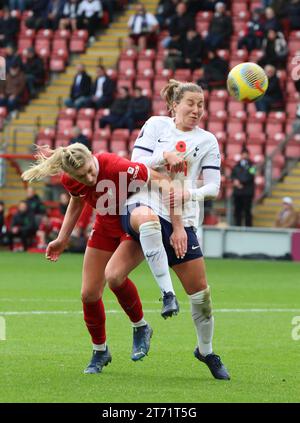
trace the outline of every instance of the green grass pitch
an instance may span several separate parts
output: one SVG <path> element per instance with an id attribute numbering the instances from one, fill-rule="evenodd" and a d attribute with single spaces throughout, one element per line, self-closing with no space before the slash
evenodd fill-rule
<path id="1" fill-rule="evenodd" d="M 208 279 L 212 290 L 215 320 L 214 350 L 221 356 L 231 374 L 232 381 L 218 381 L 213 379 L 205 365 L 197 361 L 193 355 L 196 340 L 187 299 L 179 282 L 174 278 L 174 283 L 181 306 L 181 314 L 165 321 L 160 316 L 159 291 L 145 263 L 133 272 L 132 278 L 137 284 L 143 303 L 145 316 L 154 330 L 149 356 L 141 362 L 134 363 L 130 360 L 132 329 L 126 316 L 121 310 L 112 293 L 107 288 L 104 297 L 107 313 L 107 340 L 113 356 L 112 363 L 98 375 L 84 375 L 83 370 L 90 358 L 91 350 L 89 336 L 85 328 L 81 311 L 80 291 L 82 255 L 64 254 L 57 263 L 49 263 L 41 255 L 4 252 L 0 251 L 0 316 L 4 317 L 6 324 L 6 340 L 0 341 L 0 402 L 126 402 L 165 402 L 169 403 L 190 402 L 300 402 L 300 379 L 299 364 L 300 342 L 292 338 L 292 319 L 300 314 L 300 301 L 299 264 L 287 262 L 265 262 L 222 260 L 206 260 Z"/>

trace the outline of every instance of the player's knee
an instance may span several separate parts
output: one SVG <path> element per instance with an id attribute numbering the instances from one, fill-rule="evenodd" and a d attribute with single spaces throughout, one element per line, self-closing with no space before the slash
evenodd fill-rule
<path id="1" fill-rule="evenodd" d="M 105 279 L 108 284 L 110 289 L 112 289 L 116 288 L 122 284 L 124 279 L 124 276 L 120 274 L 120 272 L 116 269 L 111 268 L 107 268 L 105 271 Z"/>
<path id="2" fill-rule="evenodd" d="M 137 232 L 139 232 L 140 226 L 143 224 L 151 222 L 158 222 L 159 224 L 159 219 L 157 215 L 148 207 L 144 206 L 140 206 L 140 207 L 135 208 L 131 214 L 130 221 L 130 223 L 133 229 Z"/>
<path id="3" fill-rule="evenodd" d="M 212 303 L 210 289 L 208 285 L 207 288 L 189 296 L 191 304 L 192 304 L 192 308 L 193 310 L 193 305 L 195 305 L 197 310 L 201 309 L 201 315 L 202 315 L 204 319 L 208 319 L 212 317 Z"/>
<path id="4" fill-rule="evenodd" d="M 95 291 L 83 289 L 81 292 L 81 299 L 83 303 L 92 303 L 97 301 L 101 298 L 102 294 L 99 290 Z"/>

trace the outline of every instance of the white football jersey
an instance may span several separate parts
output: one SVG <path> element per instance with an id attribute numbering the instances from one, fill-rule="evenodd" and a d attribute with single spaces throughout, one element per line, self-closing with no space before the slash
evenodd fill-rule
<path id="1" fill-rule="evenodd" d="M 168 167 L 162 155 L 166 151 L 178 151 L 184 156 L 184 171 L 172 175 L 173 180 L 179 180 L 185 189 L 194 188 L 199 188 L 199 178 L 203 169 L 215 169 L 220 170 L 220 154 L 217 140 L 213 134 L 198 127 L 186 132 L 177 129 L 172 118 L 163 116 L 154 116 L 149 119 L 143 127 L 135 143 L 131 159 L 136 162 L 141 162 L 154 169 L 161 172 L 169 172 Z M 154 212 L 170 222 L 170 216 L 167 207 L 163 204 L 158 190 L 153 190 L 150 195 L 146 187 L 138 193 L 134 194 L 127 200 L 127 204 L 132 204 L 138 202 L 145 204 L 152 208 Z M 193 226 L 197 228 L 199 225 L 199 203 L 191 200 L 184 203 L 182 219 L 184 226 Z"/>

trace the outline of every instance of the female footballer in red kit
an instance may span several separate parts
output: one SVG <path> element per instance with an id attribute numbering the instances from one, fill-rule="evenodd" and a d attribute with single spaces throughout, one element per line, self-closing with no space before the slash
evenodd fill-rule
<path id="1" fill-rule="evenodd" d="M 59 147 L 53 151 L 42 147 L 37 154 L 37 163 L 21 175 L 26 182 L 36 180 L 63 172 L 61 179 L 62 184 L 71 196 L 70 202 L 58 237 L 49 244 L 46 251 L 46 258 L 51 261 L 56 261 L 67 246 L 69 238 L 86 203 L 97 209 L 96 220 L 88 241 L 83 263 L 81 296 L 83 305 L 84 319 L 93 343 L 93 356 L 84 373 L 100 373 L 103 367 L 110 363 L 112 358 L 106 342 L 105 319 L 105 311 L 102 297 L 105 284 L 104 272 L 107 263 L 121 242 L 125 241 L 131 243 L 130 254 L 126 259 L 130 263 L 140 262 L 143 255 L 142 251 L 138 243 L 125 233 L 121 226 L 119 212 L 128 195 L 129 186 L 134 182 L 144 186 L 150 179 L 159 181 L 163 179 L 160 174 L 150 169 L 146 165 L 131 162 L 114 154 L 107 153 L 93 154 L 82 144 L 76 143 L 67 147 Z M 131 321 L 133 328 L 133 337 L 132 360 L 136 361 L 142 359 L 149 351 L 152 332 L 151 328 L 144 318 L 142 306 L 137 289 L 131 280 L 127 276 L 119 285 L 111 288 L 123 309 Z M 123 174 L 123 188 L 121 187 L 120 174 Z M 109 204 L 112 208 L 111 213 L 106 211 Z M 169 304 L 163 304 L 167 309 Z"/>

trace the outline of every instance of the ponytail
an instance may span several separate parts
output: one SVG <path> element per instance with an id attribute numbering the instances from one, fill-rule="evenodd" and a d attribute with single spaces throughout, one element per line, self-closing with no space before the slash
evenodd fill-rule
<path id="1" fill-rule="evenodd" d="M 34 164 L 22 174 L 22 180 L 31 182 L 42 179 L 48 176 L 52 176 L 58 174 L 63 171 L 73 176 L 75 171 L 86 163 L 92 156 L 91 152 L 83 144 L 75 143 L 66 147 L 59 147 L 53 151 L 47 146 L 40 146 L 36 155 L 37 164 Z"/>

